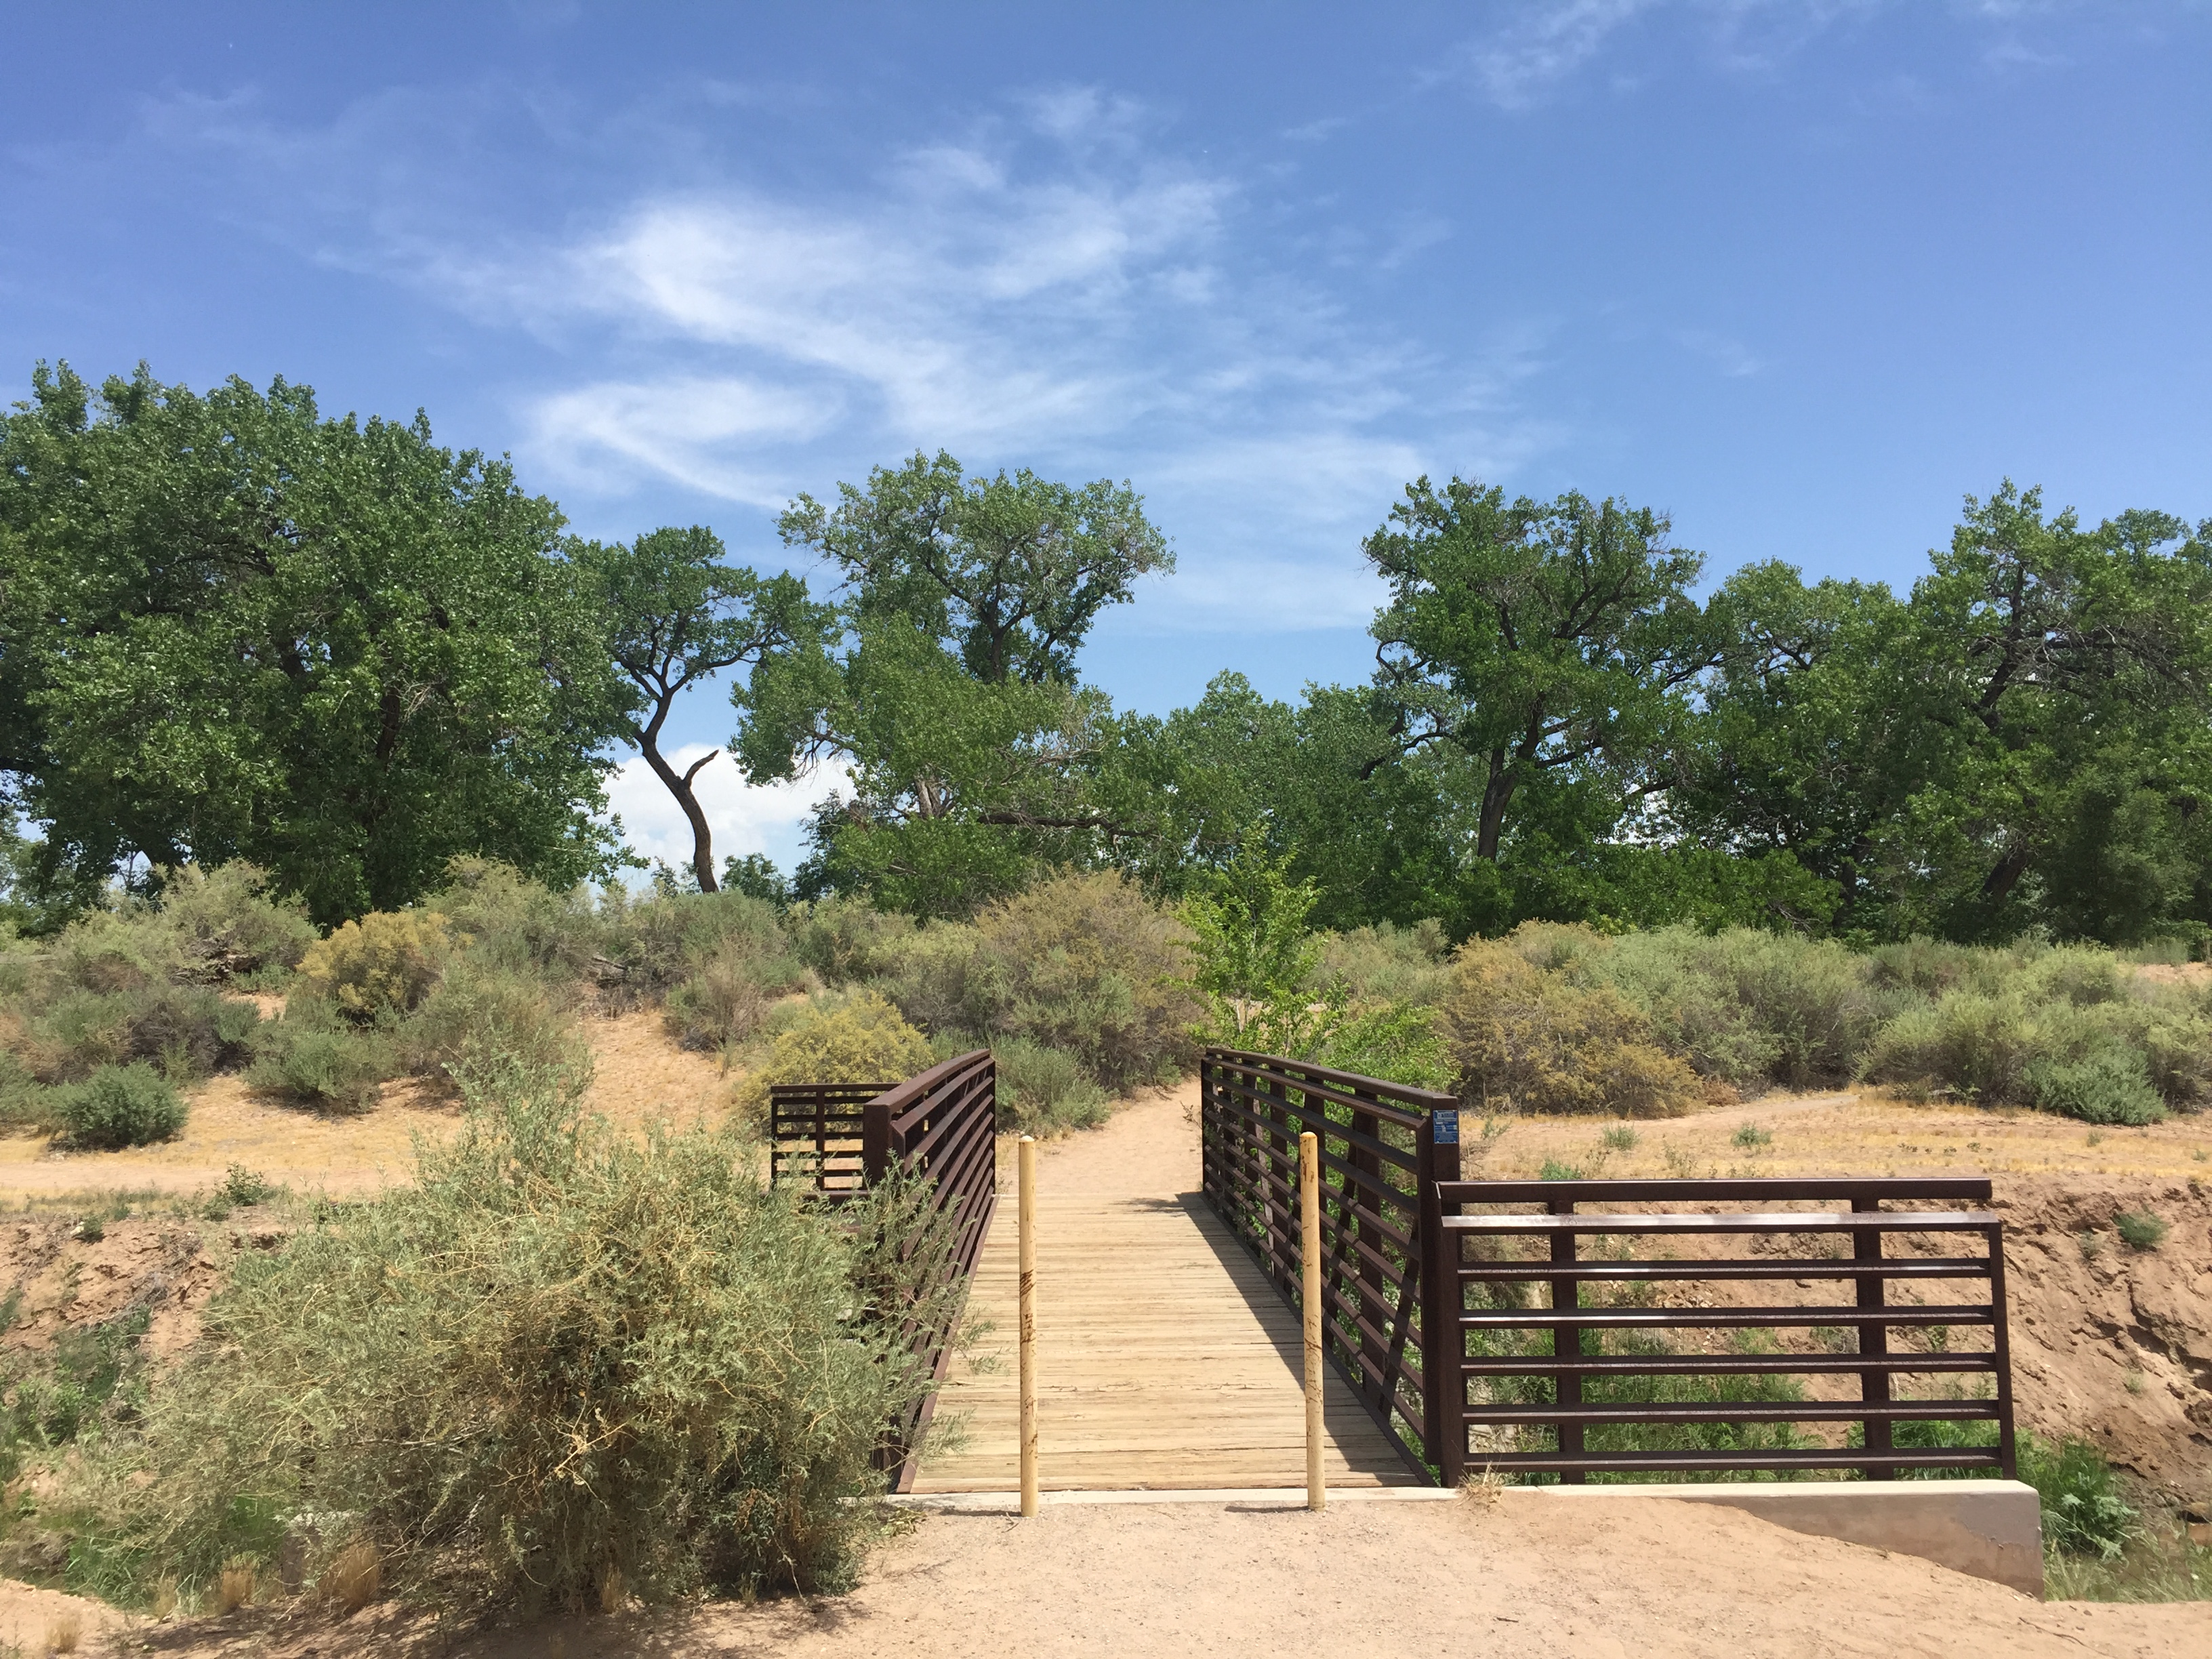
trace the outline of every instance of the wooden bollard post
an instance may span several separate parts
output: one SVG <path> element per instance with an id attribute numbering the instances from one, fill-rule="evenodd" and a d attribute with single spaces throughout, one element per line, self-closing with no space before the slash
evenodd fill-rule
<path id="1" fill-rule="evenodd" d="M 1036 1146 L 1034 1138 L 1024 1134 L 1018 1142 L 1018 1293 L 1020 1514 L 1034 1517 L 1039 1508 L 1038 1446 L 1036 1419 L 1035 1345 L 1035 1200 Z"/>
<path id="2" fill-rule="evenodd" d="M 1304 1361 L 1305 1452 L 1309 1510 L 1323 1510 L 1326 1500 L 1322 1468 L 1324 1359 L 1322 1336 L 1320 1164 L 1318 1139 L 1311 1131 L 1300 1135 L 1301 1256 Z"/>

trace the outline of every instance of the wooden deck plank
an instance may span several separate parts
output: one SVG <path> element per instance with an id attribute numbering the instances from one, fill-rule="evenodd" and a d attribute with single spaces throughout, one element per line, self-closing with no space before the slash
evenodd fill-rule
<path id="1" fill-rule="evenodd" d="M 1199 1169 L 1193 1085 L 1126 1107 L 1103 1129 L 1046 1146 L 1039 1157 L 1037 1302 L 1040 1464 L 1042 1486 L 1051 1490 L 1303 1487 L 1304 1479 L 1302 1333 L 1294 1310 L 1196 1194 Z M 1002 1146 L 1000 1208 L 977 1266 L 969 1311 L 992 1327 L 956 1364 L 937 1417 L 954 1435 L 933 1439 L 915 1486 L 916 1492 L 1012 1491 L 1018 1483 L 1017 1246 L 1011 1148 Z M 1334 1368 L 1325 1391 L 1324 1472 L 1331 1486 L 1406 1485 L 1416 1478 Z"/>

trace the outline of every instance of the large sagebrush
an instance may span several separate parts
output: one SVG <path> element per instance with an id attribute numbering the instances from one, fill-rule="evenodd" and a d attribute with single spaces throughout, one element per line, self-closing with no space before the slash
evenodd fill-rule
<path id="1" fill-rule="evenodd" d="M 471 1115 L 455 1139 L 420 1147 L 416 1182 L 364 1204 L 331 1207 L 277 1251 L 245 1256 L 207 1311 L 202 1340 L 149 1395 L 142 1425 L 78 1471 L 72 1496 L 85 1529 L 82 1570 L 114 1595 L 170 1575 L 191 1591 L 240 1555 L 270 1557 L 293 1516 L 311 1516 L 329 1549 L 367 1540 L 400 1585 L 442 1598 L 576 1607 L 720 1588 L 841 1588 L 883 1522 L 872 1456 L 885 1426 L 929 1385 L 898 1334 L 902 1321 L 945 1317 L 944 1292 L 915 1301 L 919 1273 L 942 1260 L 945 1231 L 915 1188 L 895 1182 L 830 1218 L 769 1189 L 709 1131 L 656 1132 L 643 1144 L 579 1114 L 574 1085 L 507 1065 L 465 1078 Z"/>

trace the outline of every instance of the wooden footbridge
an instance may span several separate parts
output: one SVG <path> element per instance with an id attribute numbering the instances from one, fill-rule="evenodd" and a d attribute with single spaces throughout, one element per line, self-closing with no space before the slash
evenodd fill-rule
<path id="1" fill-rule="evenodd" d="M 1307 1470 L 1296 1197 L 1298 1132 L 1316 1133 L 1326 1198 L 1322 1277 L 1329 1350 L 1322 1462 L 1331 1487 L 1455 1484 L 1470 1462 L 1573 1482 L 1594 1474 L 1850 1469 L 1875 1479 L 1924 1468 L 2013 1473 L 2001 1222 L 1987 1212 L 1885 1206 L 1988 1199 L 1987 1181 L 1462 1182 L 1450 1098 L 1266 1057 L 1209 1050 L 1198 1083 L 1126 1105 L 1103 1128 L 1042 1148 L 1036 1206 L 1037 1413 L 1046 1490 L 1300 1488 Z M 928 1174 L 961 1218 L 954 1267 L 969 1276 L 967 1346 L 917 1335 L 943 1386 L 886 1448 L 894 1486 L 916 1493 L 1010 1492 L 1018 1486 L 1017 1238 L 1000 1171 L 990 1059 L 979 1051 L 897 1085 L 800 1085 L 774 1091 L 775 1170 L 835 1198 L 896 1164 Z"/>

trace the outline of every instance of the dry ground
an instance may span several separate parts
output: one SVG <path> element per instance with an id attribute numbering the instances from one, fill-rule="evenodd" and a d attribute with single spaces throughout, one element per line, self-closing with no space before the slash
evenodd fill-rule
<path id="1" fill-rule="evenodd" d="M 2212 1651 L 2212 1605 L 2045 1604 L 1916 1559 L 1787 1532 L 1739 1513 L 1649 1503 L 1558 1504 L 1525 1494 L 1494 1504 L 1340 1502 L 1319 1516 L 1287 1508 L 1211 1504 L 1048 1508 L 1038 1518 L 933 1516 L 879 1554 L 860 1589 L 845 1597 L 545 1621 L 507 1630 L 445 1629 L 386 1605 L 343 1622 L 269 1608 L 165 1626 L 134 1622 L 94 1636 L 103 1610 L 85 1605 L 86 1653 L 240 1658 L 678 1659 L 775 1655 L 781 1659 L 956 1659 L 986 1652 L 1037 1659 L 1132 1659 L 1334 1651 L 1368 1659 L 1632 1656 L 2193 1656 Z M 33 1646 L 65 1597 L 0 1585 L 0 1635 Z"/>

